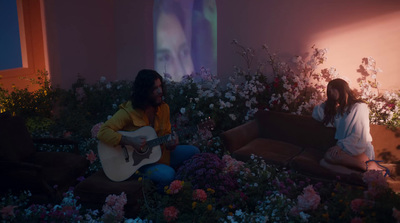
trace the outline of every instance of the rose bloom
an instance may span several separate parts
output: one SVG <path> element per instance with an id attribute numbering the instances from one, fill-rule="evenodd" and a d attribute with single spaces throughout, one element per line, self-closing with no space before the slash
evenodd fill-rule
<path id="1" fill-rule="evenodd" d="M 388 184 L 384 176 L 383 176 L 381 171 L 374 170 L 370 170 L 363 173 L 363 181 L 370 187 L 374 187 L 387 188 L 388 186 Z"/>
<path id="2" fill-rule="evenodd" d="M 3 219 L 7 218 L 9 216 L 15 216 L 14 212 L 14 208 L 18 207 L 16 206 L 9 205 L 4 207 L 0 210 L 1 215 Z"/>
<path id="3" fill-rule="evenodd" d="M 90 150 L 89 153 L 86 154 L 86 159 L 90 161 L 91 164 L 97 160 L 97 156 L 96 155 L 93 151 L 94 150 Z"/>
<path id="4" fill-rule="evenodd" d="M 351 222 L 352 223 L 363 223 L 363 221 L 360 217 L 356 217 L 352 219 Z"/>
<path id="5" fill-rule="evenodd" d="M 366 206 L 369 205 L 373 205 L 373 203 L 374 202 L 363 199 L 357 198 L 359 199 L 355 199 L 351 201 L 351 208 L 353 211 L 357 213 L 361 211 L 361 208 Z"/>
<path id="6" fill-rule="evenodd" d="M 175 194 L 177 193 L 182 189 L 184 182 L 179 180 L 175 180 L 170 184 L 169 188 L 170 194 Z"/>
<path id="7" fill-rule="evenodd" d="M 91 132 L 92 138 L 96 138 L 98 133 L 100 129 L 103 124 L 103 122 L 99 122 L 101 123 L 98 123 L 92 127 Z"/>
<path id="8" fill-rule="evenodd" d="M 207 197 L 207 195 L 205 191 L 201 189 L 197 189 L 193 191 L 193 200 L 198 200 L 203 202 L 206 201 Z"/>
<path id="9" fill-rule="evenodd" d="M 309 185 L 303 189 L 303 194 L 298 196 L 298 208 L 301 210 L 315 210 L 318 206 L 320 202 L 320 197 L 314 190 L 312 185 Z"/>
<path id="10" fill-rule="evenodd" d="M 395 208 L 391 209 L 393 210 L 393 214 L 391 215 L 397 220 L 395 221 L 400 222 L 400 211 Z"/>
<path id="11" fill-rule="evenodd" d="M 169 222 L 177 219 L 179 212 L 179 210 L 173 206 L 170 206 L 165 208 L 163 214 L 166 221 Z"/>
<path id="12" fill-rule="evenodd" d="M 358 213 L 360 211 L 361 207 L 365 206 L 364 205 L 364 200 L 362 199 L 355 199 L 351 201 L 351 208 L 354 212 Z"/>

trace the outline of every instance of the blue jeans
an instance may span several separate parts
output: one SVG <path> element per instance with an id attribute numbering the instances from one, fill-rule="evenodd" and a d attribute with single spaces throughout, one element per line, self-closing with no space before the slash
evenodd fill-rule
<path id="1" fill-rule="evenodd" d="M 175 150 L 171 152 L 170 161 L 170 166 L 163 164 L 155 163 L 146 165 L 141 167 L 139 171 L 144 177 L 150 179 L 161 189 L 170 184 L 175 178 L 175 169 L 182 165 L 184 161 L 190 158 L 194 155 L 200 152 L 198 148 L 194 146 L 190 145 L 178 145 Z"/>

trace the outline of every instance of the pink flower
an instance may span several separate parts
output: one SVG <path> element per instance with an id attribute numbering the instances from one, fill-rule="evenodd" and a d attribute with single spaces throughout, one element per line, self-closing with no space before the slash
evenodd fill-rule
<path id="1" fill-rule="evenodd" d="M 368 186 L 368 190 L 364 192 L 365 196 L 369 196 L 371 198 L 375 198 L 375 197 L 383 192 L 389 187 L 384 176 L 383 176 L 381 171 L 374 170 L 370 170 L 363 173 L 363 180 Z"/>
<path id="2" fill-rule="evenodd" d="M 391 209 L 393 210 L 393 214 L 392 215 L 396 220 L 397 223 L 400 223 L 400 211 L 395 208 Z"/>
<path id="3" fill-rule="evenodd" d="M 360 217 L 356 217 L 352 219 L 351 222 L 352 223 L 363 223 L 363 221 Z"/>
<path id="4" fill-rule="evenodd" d="M 14 212 L 14 208 L 19 207 L 17 206 L 8 205 L 8 206 L 3 207 L 0 211 L 1 214 L 3 219 L 5 219 L 10 216 L 14 217 L 15 216 Z"/>
<path id="5" fill-rule="evenodd" d="M 80 101 L 84 98 L 86 97 L 85 91 L 84 91 L 83 87 L 79 87 L 75 89 L 76 98 L 79 102 Z"/>
<path id="6" fill-rule="evenodd" d="M 170 184 L 169 189 L 169 194 L 176 194 L 182 189 L 184 182 L 179 180 L 175 180 Z"/>
<path id="7" fill-rule="evenodd" d="M 92 138 L 96 138 L 99 131 L 101 127 L 101 126 L 105 123 L 102 122 L 98 123 L 92 127 L 91 132 Z"/>
<path id="8" fill-rule="evenodd" d="M 361 208 L 367 206 L 368 204 L 372 204 L 370 203 L 372 202 L 364 199 L 355 199 L 351 201 L 351 209 L 355 212 L 357 213 L 360 212 Z"/>
<path id="9" fill-rule="evenodd" d="M 64 132 L 63 137 L 66 138 L 70 137 L 72 134 L 73 133 L 69 131 L 65 131 L 67 132 Z"/>
<path id="10" fill-rule="evenodd" d="M 89 153 L 86 154 L 86 159 L 90 161 L 91 164 L 97 160 L 97 156 L 96 155 L 93 151 L 94 150 L 90 150 Z"/>
<path id="11" fill-rule="evenodd" d="M 300 213 L 301 212 L 297 206 L 293 206 L 289 212 L 290 215 L 294 216 L 298 216 Z"/>
<path id="12" fill-rule="evenodd" d="M 385 177 L 383 176 L 381 171 L 374 170 L 370 170 L 363 173 L 363 181 L 370 187 L 378 187 L 384 189 L 388 188 L 388 184 L 386 181 Z"/>
<path id="13" fill-rule="evenodd" d="M 165 208 L 163 213 L 164 215 L 165 220 L 168 222 L 173 221 L 171 220 L 176 220 L 178 216 L 179 212 L 179 210 L 173 206 L 170 206 Z"/>
<path id="14" fill-rule="evenodd" d="M 297 199 L 298 199 L 298 203 L 297 205 L 299 210 L 303 211 L 310 210 L 315 210 L 318 206 L 320 202 L 320 197 L 314 190 L 312 185 L 309 185 L 303 189 L 303 194 L 298 196 Z"/>
<path id="15" fill-rule="evenodd" d="M 197 189 L 193 191 L 193 200 L 198 200 L 203 202 L 206 201 L 207 197 L 207 195 L 205 191 L 201 189 Z"/>
<path id="16" fill-rule="evenodd" d="M 114 217 L 118 220 L 122 220 L 124 217 L 124 207 L 127 202 L 127 198 L 125 193 L 123 192 L 119 195 L 108 195 L 105 201 L 105 205 L 103 205 L 102 211 L 104 212 L 104 216 L 103 217 L 109 216 L 113 216 Z"/>
<path id="17" fill-rule="evenodd" d="M 249 172 L 251 171 L 247 168 L 244 168 L 244 162 L 236 160 L 229 155 L 224 155 L 222 158 L 222 160 L 225 164 L 224 170 L 222 170 L 226 173 L 230 173 L 235 174 L 242 170 L 247 174 L 251 173 Z"/>

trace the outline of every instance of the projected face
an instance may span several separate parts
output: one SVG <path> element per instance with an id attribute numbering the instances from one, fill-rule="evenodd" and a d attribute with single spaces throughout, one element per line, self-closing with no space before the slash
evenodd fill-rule
<path id="1" fill-rule="evenodd" d="M 173 14 L 161 13 L 158 19 L 155 31 L 156 39 L 156 45 L 155 66 L 155 70 L 161 74 L 165 73 L 170 74 L 173 81 L 180 81 L 183 76 L 194 72 L 194 68 L 192 59 L 191 54 L 191 50 L 182 27 L 177 17 Z"/>

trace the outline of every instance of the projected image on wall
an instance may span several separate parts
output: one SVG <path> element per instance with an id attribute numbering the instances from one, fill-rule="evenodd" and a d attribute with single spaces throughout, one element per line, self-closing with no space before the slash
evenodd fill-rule
<path id="1" fill-rule="evenodd" d="M 163 75 L 168 76 L 174 81 L 180 81 L 184 75 L 188 75 L 200 72 L 202 67 L 209 70 L 214 74 L 216 73 L 217 48 L 216 27 L 217 21 L 215 0 L 155 0 L 154 5 L 154 22 L 153 26 L 154 32 L 154 46 L 155 54 L 154 69 Z"/>

